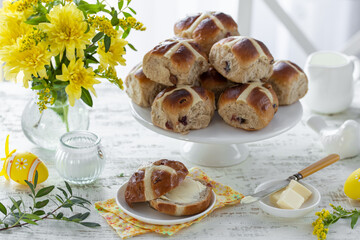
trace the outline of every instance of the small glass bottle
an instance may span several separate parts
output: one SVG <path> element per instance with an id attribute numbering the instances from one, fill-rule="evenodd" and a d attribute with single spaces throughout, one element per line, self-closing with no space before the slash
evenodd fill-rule
<path id="1" fill-rule="evenodd" d="M 59 174 L 67 181 L 76 184 L 89 184 L 97 179 L 103 170 L 105 163 L 105 155 L 101 143 L 101 139 L 95 134 L 88 131 L 71 131 L 62 135 L 56 154 L 55 159 L 56 168 Z"/>

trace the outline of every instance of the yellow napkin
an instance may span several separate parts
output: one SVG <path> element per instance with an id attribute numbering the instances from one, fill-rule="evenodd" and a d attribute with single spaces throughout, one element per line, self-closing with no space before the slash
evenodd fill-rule
<path id="1" fill-rule="evenodd" d="M 202 179 L 211 184 L 216 195 L 216 202 L 213 208 L 206 214 L 193 221 L 175 225 L 155 225 L 142 222 L 128 215 L 121 210 L 116 203 L 115 198 L 95 203 L 95 207 L 101 216 L 103 216 L 111 227 L 117 232 L 119 236 L 123 239 L 146 233 L 151 232 L 167 235 L 172 235 L 182 229 L 202 220 L 205 217 L 218 208 L 239 203 L 244 196 L 238 192 L 229 187 L 215 181 L 208 177 L 203 171 L 196 167 L 189 169 L 189 176 L 198 179 Z"/>

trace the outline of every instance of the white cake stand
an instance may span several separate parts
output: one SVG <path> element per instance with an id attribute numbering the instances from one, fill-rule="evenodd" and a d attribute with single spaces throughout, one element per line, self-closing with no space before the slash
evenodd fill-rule
<path id="1" fill-rule="evenodd" d="M 284 106 L 280 107 L 269 125 L 263 129 L 256 131 L 246 131 L 232 127 L 226 124 L 216 112 L 214 117 L 208 127 L 200 130 L 193 130 L 189 133 L 185 135 L 165 130 L 158 127 L 154 126 L 151 120 L 151 108 L 142 108 L 131 101 L 130 103 L 132 114 L 138 122 L 147 128 L 157 133 L 173 138 L 186 141 L 181 150 L 181 155 L 187 160 L 198 165 L 210 167 L 223 167 L 235 165 L 241 163 L 247 158 L 249 151 L 247 147 L 244 143 L 254 142 L 270 138 L 278 135 L 292 128 L 301 120 L 303 112 L 302 106 L 299 101 L 289 106 Z"/>

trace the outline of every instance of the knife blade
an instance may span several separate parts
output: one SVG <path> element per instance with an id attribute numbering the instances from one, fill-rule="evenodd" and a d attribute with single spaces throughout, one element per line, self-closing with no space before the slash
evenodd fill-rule
<path id="1" fill-rule="evenodd" d="M 332 154 L 312 164 L 304 169 L 293 175 L 281 181 L 275 185 L 246 197 L 242 198 L 240 203 L 244 205 L 246 204 L 250 204 L 256 202 L 285 187 L 289 184 L 291 180 L 295 180 L 298 181 L 324 168 L 338 161 L 340 158 L 338 154 Z"/>

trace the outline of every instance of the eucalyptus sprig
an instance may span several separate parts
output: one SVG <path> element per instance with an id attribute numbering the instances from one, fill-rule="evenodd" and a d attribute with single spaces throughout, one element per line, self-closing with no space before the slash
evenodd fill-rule
<path id="1" fill-rule="evenodd" d="M 22 198 L 16 201 L 13 197 L 9 197 L 12 203 L 12 206 L 6 208 L 4 204 L 0 202 L 0 211 L 4 216 L 0 220 L 0 231 L 8 230 L 12 228 L 21 227 L 31 224 L 34 225 L 38 225 L 37 221 L 46 220 L 44 219 L 59 220 L 77 223 L 87 227 L 96 227 L 101 226 L 97 223 L 84 221 L 90 214 L 89 209 L 85 206 L 91 204 L 88 200 L 74 195 L 70 186 L 67 182 L 65 182 L 66 190 L 60 187 L 56 187 L 62 194 L 55 194 L 55 200 L 49 197 L 43 199 L 44 197 L 49 195 L 55 188 L 55 186 L 50 186 L 42 188 L 36 191 L 36 189 L 38 178 L 38 173 L 36 172 L 33 184 L 25 180 L 31 191 L 29 195 L 32 199 L 33 205 L 28 207 L 27 208 Z M 75 206 L 89 210 L 84 213 L 78 213 L 68 217 L 64 216 L 64 213 L 59 210 L 64 209 L 70 209 L 73 213 L 73 207 Z M 56 204 L 56 208 L 51 211 L 46 213 L 44 209 L 50 201 L 54 202 Z"/>
<path id="2" fill-rule="evenodd" d="M 347 210 L 340 206 L 335 206 L 332 204 L 329 205 L 333 208 L 333 213 L 331 213 L 327 210 L 323 209 L 321 212 L 317 212 L 316 215 L 319 218 L 314 222 L 313 223 L 314 229 L 313 234 L 317 236 L 319 240 L 323 240 L 326 239 L 329 230 L 329 226 L 332 224 L 336 223 L 339 219 L 342 219 L 351 218 L 351 222 L 350 225 L 352 229 L 354 228 L 357 222 L 360 215 L 360 210 L 355 209 L 353 210 Z"/>

